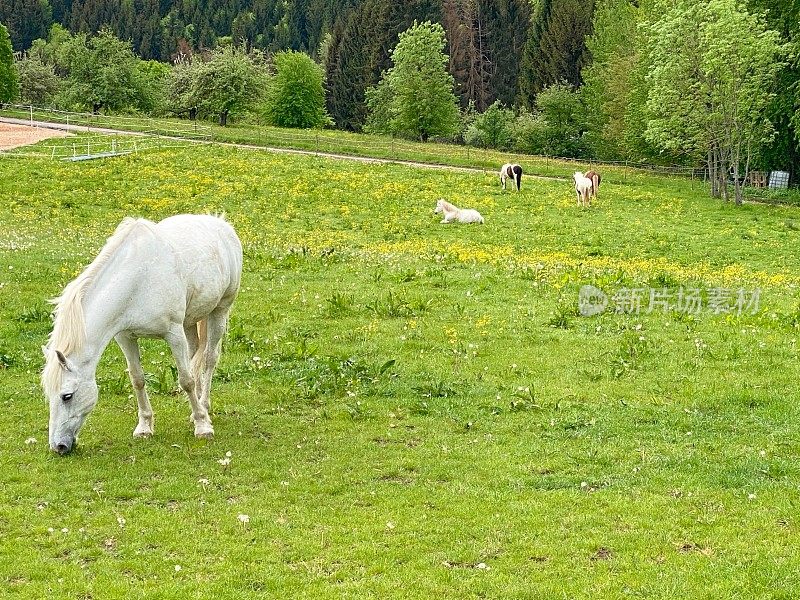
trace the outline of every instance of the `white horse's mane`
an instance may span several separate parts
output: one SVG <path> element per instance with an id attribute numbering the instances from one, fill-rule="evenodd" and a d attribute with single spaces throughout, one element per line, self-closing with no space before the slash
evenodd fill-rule
<path id="1" fill-rule="evenodd" d="M 139 225 L 154 226 L 149 220 L 126 217 L 117 227 L 97 256 L 86 269 L 65 287 L 61 295 L 49 301 L 56 305 L 54 311 L 54 327 L 48 339 L 47 347 L 49 351 L 42 375 L 42 383 L 46 390 L 56 390 L 61 384 L 62 369 L 58 360 L 53 360 L 53 353 L 57 350 L 67 356 L 82 349 L 86 339 L 83 305 L 82 303 L 85 292 L 134 229 Z"/>
<path id="2" fill-rule="evenodd" d="M 439 199 L 438 201 L 446 212 L 455 212 L 461 209 L 443 199 Z"/>

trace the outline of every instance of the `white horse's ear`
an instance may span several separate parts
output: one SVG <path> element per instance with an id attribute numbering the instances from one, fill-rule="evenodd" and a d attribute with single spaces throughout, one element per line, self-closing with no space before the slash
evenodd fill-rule
<path id="1" fill-rule="evenodd" d="M 62 352 L 57 349 L 55 352 L 61 366 L 65 371 L 71 371 L 71 365 Z"/>

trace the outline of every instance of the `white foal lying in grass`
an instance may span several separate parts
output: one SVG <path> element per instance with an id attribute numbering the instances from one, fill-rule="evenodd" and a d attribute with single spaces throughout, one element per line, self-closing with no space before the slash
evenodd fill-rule
<path id="1" fill-rule="evenodd" d="M 484 223 L 484 219 L 479 212 L 473 209 L 461 209 L 448 202 L 443 199 L 438 199 L 434 213 L 443 213 L 443 218 L 441 222 L 446 224 L 455 221 L 462 223 Z"/>

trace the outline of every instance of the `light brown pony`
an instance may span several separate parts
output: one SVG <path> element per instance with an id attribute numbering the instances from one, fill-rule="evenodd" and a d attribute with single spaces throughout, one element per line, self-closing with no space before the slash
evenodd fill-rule
<path id="1" fill-rule="evenodd" d="M 585 172 L 584 176 L 592 181 L 592 185 L 591 194 L 596 200 L 598 197 L 598 193 L 599 187 L 601 180 L 600 174 L 592 170 L 593 171 Z"/>

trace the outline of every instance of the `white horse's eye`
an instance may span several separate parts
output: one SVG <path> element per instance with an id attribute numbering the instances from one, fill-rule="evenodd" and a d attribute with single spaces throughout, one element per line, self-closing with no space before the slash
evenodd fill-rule
<path id="1" fill-rule="evenodd" d="M 61 400 L 64 402 L 69 402 L 73 397 L 73 393 L 66 393 L 61 395 Z"/>

